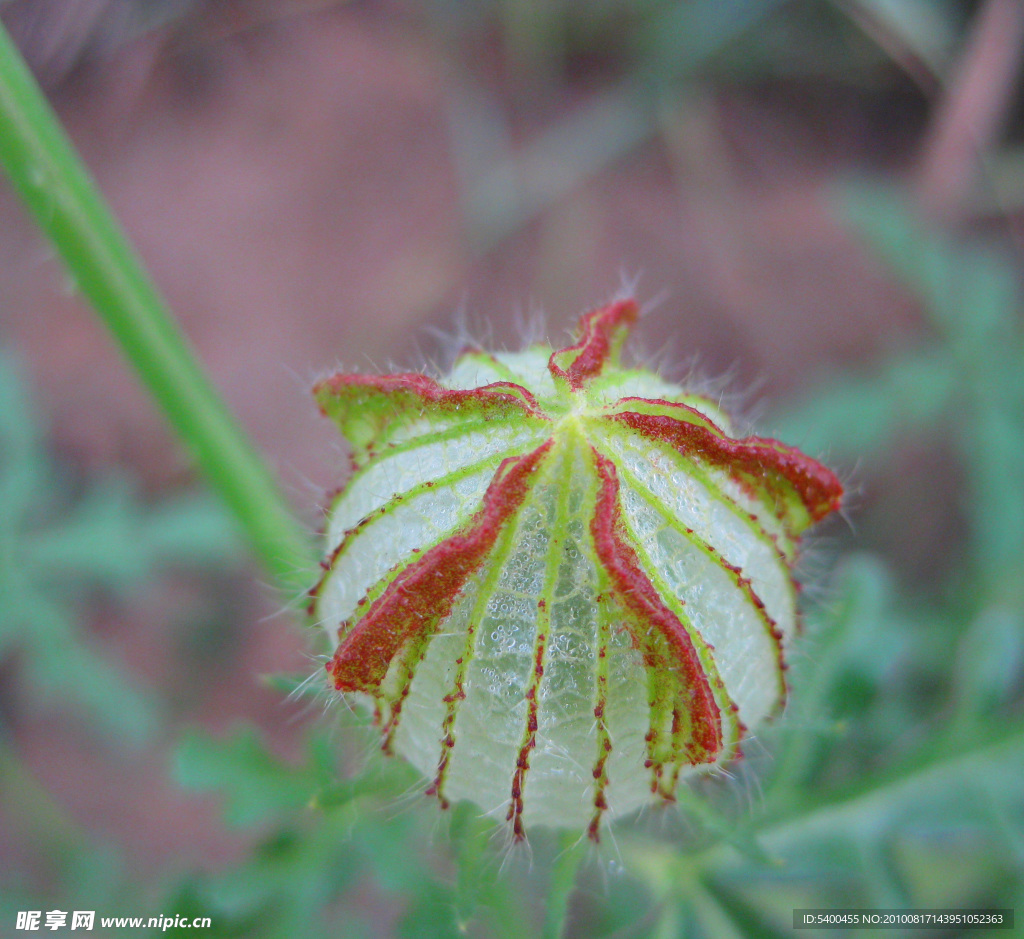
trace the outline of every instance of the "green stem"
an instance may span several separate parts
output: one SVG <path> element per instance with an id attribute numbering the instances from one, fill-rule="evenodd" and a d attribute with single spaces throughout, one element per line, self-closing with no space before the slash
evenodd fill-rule
<path id="1" fill-rule="evenodd" d="M 51 240 L 81 292 L 89 300 L 175 431 L 190 449 L 210 481 L 243 528 L 254 550 L 289 599 L 306 587 L 315 562 L 310 543 L 268 471 L 201 368 L 184 337 L 4 28 L 0 23 L 0 158 L 13 184 L 45 235 Z"/>
<path id="2" fill-rule="evenodd" d="M 560 838 L 562 851 L 555 860 L 552 869 L 546 905 L 546 915 L 542 933 L 543 939 L 561 939 L 565 930 L 570 897 L 575 887 L 580 866 L 585 857 L 588 844 L 574 833 L 568 833 Z"/>

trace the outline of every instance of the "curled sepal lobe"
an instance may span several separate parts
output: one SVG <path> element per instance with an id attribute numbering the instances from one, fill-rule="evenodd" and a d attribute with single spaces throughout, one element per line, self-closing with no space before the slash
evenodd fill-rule
<path id="1" fill-rule="evenodd" d="M 737 486 L 763 505 L 768 512 L 782 520 L 790 536 L 796 537 L 809 527 L 840 507 L 842 487 L 835 475 L 821 464 L 798 451 L 771 438 L 751 437 L 736 439 L 729 436 L 706 415 L 691 405 L 675 402 L 626 398 L 606 410 L 609 420 L 617 421 L 654 446 L 661 445 L 669 447 L 691 462 L 725 473 Z"/>
<path id="2" fill-rule="evenodd" d="M 549 370 L 557 382 L 563 382 L 574 391 L 578 391 L 591 381 L 601 375 L 606 366 L 617 364 L 620 352 L 630 328 L 636 321 L 638 314 L 636 303 L 631 299 L 624 299 L 597 309 L 583 316 L 578 330 L 580 337 L 576 343 L 564 349 L 553 352 L 549 360 Z"/>
<path id="3" fill-rule="evenodd" d="M 431 431 L 458 426 L 471 420 L 494 421 L 544 419 L 535 399 L 527 389 L 515 383 L 500 380 L 476 389 L 446 389 L 429 377 L 417 374 L 379 376 L 338 374 L 318 382 L 312 390 L 323 414 L 335 421 L 352 448 L 357 466 L 384 445 Z"/>

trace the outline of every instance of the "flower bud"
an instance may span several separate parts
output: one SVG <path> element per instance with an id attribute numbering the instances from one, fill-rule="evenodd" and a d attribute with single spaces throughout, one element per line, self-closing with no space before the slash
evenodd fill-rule
<path id="1" fill-rule="evenodd" d="M 596 841 L 602 825 L 655 799 L 671 800 L 681 776 L 714 768 L 734 756 L 744 735 L 782 708 L 786 694 L 785 662 L 799 620 L 794 568 L 801 532 L 840 506 L 842 485 L 823 465 L 772 439 L 730 436 L 728 420 L 716 404 L 644 370 L 620 367 L 618 352 L 638 313 L 633 300 L 621 300 L 583 316 L 577 343 L 558 351 L 536 346 L 516 353 L 465 352 L 447 377 L 336 375 L 316 384 L 315 399 L 351 444 L 354 473 L 328 512 L 326 573 L 313 591 L 313 612 L 338 643 L 326 670 L 334 690 L 370 702 L 387 751 L 400 753 L 422 773 L 442 805 L 465 799 L 508 820 L 516 839 L 532 824 L 585 829 Z"/>

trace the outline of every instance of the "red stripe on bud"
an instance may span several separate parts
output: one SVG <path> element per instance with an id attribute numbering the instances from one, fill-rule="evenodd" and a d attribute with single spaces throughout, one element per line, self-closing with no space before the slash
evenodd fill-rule
<path id="1" fill-rule="evenodd" d="M 686 755 L 691 763 L 713 762 L 723 746 L 720 711 L 704 669 L 685 626 L 663 602 L 657 590 L 643 571 L 636 553 L 623 536 L 617 474 L 614 463 L 594 451 L 600 486 L 591 529 L 598 558 L 610 577 L 620 601 L 639 621 L 637 625 L 626 624 L 638 648 L 643 651 L 646 664 L 666 680 L 676 680 L 686 688 L 686 701 L 681 703 L 690 716 L 691 738 Z M 667 662 L 647 637 L 650 631 L 659 635 L 668 647 L 671 659 Z"/>
<path id="2" fill-rule="evenodd" d="M 551 445 L 550 440 L 530 453 L 503 461 L 483 498 L 483 506 L 470 523 L 465 533 L 452 536 L 434 546 L 397 576 L 343 640 L 327 668 L 336 690 L 373 692 L 383 680 L 393 659 L 408 642 L 425 637 L 450 615 L 454 602 L 470 577 L 485 561 L 503 525 L 521 505 L 529 490 L 534 474 Z"/>
<path id="3" fill-rule="evenodd" d="M 837 477 L 825 466 L 795 449 L 770 438 L 751 437 L 735 439 L 729 437 L 700 412 L 684 404 L 653 401 L 646 402 L 678 413 L 678 417 L 634 411 L 623 411 L 608 415 L 607 419 L 618 421 L 650 440 L 666 444 L 688 458 L 700 460 L 727 471 L 743 486 L 757 495 L 766 494 L 781 507 L 795 494 L 812 522 L 817 522 L 840 507 L 844 490 Z M 641 404 L 642 399 L 624 399 L 624 404 L 634 400 Z M 805 526 L 797 526 L 797 533 Z"/>

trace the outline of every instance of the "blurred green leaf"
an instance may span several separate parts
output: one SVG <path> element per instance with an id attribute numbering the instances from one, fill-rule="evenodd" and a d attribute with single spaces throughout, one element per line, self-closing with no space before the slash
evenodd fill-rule
<path id="1" fill-rule="evenodd" d="M 334 768 L 323 753 L 312 753 L 306 764 L 291 766 L 272 754 L 252 728 L 243 728 L 225 739 L 217 740 L 197 732 L 186 735 L 175 752 L 174 775 L 179 784 L 190 789 L 220 791 L 226 796 L 225 817 L 230 824 L 240 827 L 263 823 L 277 817 L 282 813 L 301 809 L 309 805 L 312 794 L 331 780 Z"/>
<path id="2" fill-rule="evenodd" d="M 637 35 L 636 47 L 645 67 L 655 73 L 675 77 L 692 73 L 736 39 L 757 26 L 760 22 L 784 5 L 789 0 L 696 0 L 685 4 L 663 4 Z"/>
<path id="3" fill-rule="evenodd" d="M 985 715 L 1012 700 L 1013 694 L 1020 691 L 1024 678 L 1024 610 L 1001 605 L 984 608 L 963 634 L 954 666 L 955 686 L 961 705 L 974 713 Z"/>
<path id="4" fill-rule="evenodd" d="M 83 483 L 73 479 L 50 459 L 17 367 L 9 357 L 0 354 L 0 651 L 20 653 L 27 691 L 48 706 L 79 708 L 94 725 L 124 743 L 140 743 L 156 728 L 158 707 L 154 697 L 131 681 L 100 652 L 79 624 L 88 600 L 100 590 L 122 598 L 138 591 L 168 565 L 189 568 L 225 565 L 238 556 L 237 538 L 223 511 L 208 498 L 191 495 L 150 507 L 142 503 L 131 484 L 113 477 Z"/>
<path id="5" fill-rule="evenodd" d="M 948 412 L 957 379 L 954 363 L 941 351 L 911 352 L 891 359 L 869 375 L 861 377 L 845 376 L 823 382 L 806 401 L 770 419 L 769 424 L 774 434 L 808 452 L 821 454 L 833 460 L 876 458 L 889 452 L 902 433 L 922 434 L 936 428 Z"/>
<path id="6" fill-rule="evenodd" d="M 1020 569 L 1015 562 L 1024 555 L 1024 412 L 1000 402 L 977 411 L 972 422 L 965 429 L 960 442 L 961 450 L 970 475 L 972 489 L 969 510 L 975 532 L 979 560 L 997 576 L 1004 570 Z"/>
<path id="7" fill-rule="evenodd" d="M 416 892 L 398 926 L 397 935 L 403 939 L 448 939 L 459 934 L 459 926 L 456 914 L 456 904 L 450 887 L 435 883 L 429 883 Z"/>
<path id="8" fill-rule="evenodd" d="M 715 912 L 721 912 L 727 919 L 733 935 L 738 937 L 755 936 L 765 939 L 779 939 L 783 936 L 790 934 L 790 930 L 776 928 L 758 907 L 733 887 L 710 877 L 703 884 L 709 898 L 713 899 Z M 720 924 L 714 923 L 706 923 L 706 935 L 713 936 L 725 935 Z"/>
<path id="9" fill-rule="evenodd" d="M 913 210 L 906 194 L 880 185 L 862 184 L 848 187 L 840 199 L 840 213 L 902 281 L 918 296 L 925 311 L 954 348 L 965 347 L 972 353 L 998 337 L 1008 338 L 1019 295 L 1015 271 L 1009 260 L 994 248 L 973 243 L 958 243 L 949 236 L 927 228 Z"/>
<path id="10" fill-rule="evenodd" d="M 909 208 L 906 197 L 885 187 L 864 184 L 847 188 L 842 201 L 843 216 L 913 292 L 936 328 L 936 337 L 923 348 L 891 357 L 867 376 L 835 376 L 805 402 L 771 422 L 778 434 L 814 453 L 881 463 L 907 434 L 957 450 L 970 485 L 961 502 L 971 525 L 971 560 L 983 569 L 979 582 L 998 579 L 1024 557 L 1024 361 L 1024 339 L 1017 269 L 1001 251 L 928 229 Z"/>
<path id="11" fill-rule="evenodd" d="M 212 565 L 224 566 L 225 561 L 239 551 L 240 545 L 231 525 L 217 505 L 207 497 L 190 495 L 150 508 L 143 505 L 131 486 L 113 477 L 100 482 L 66 512 L 59 527 L 39 532 L 27 548 L 28 561 L 37 569 L 59 572 L 62 578 L 122 594 L 138 590 L 152 575 L 152 571 L 171 566 L 199 569 Z"/>

